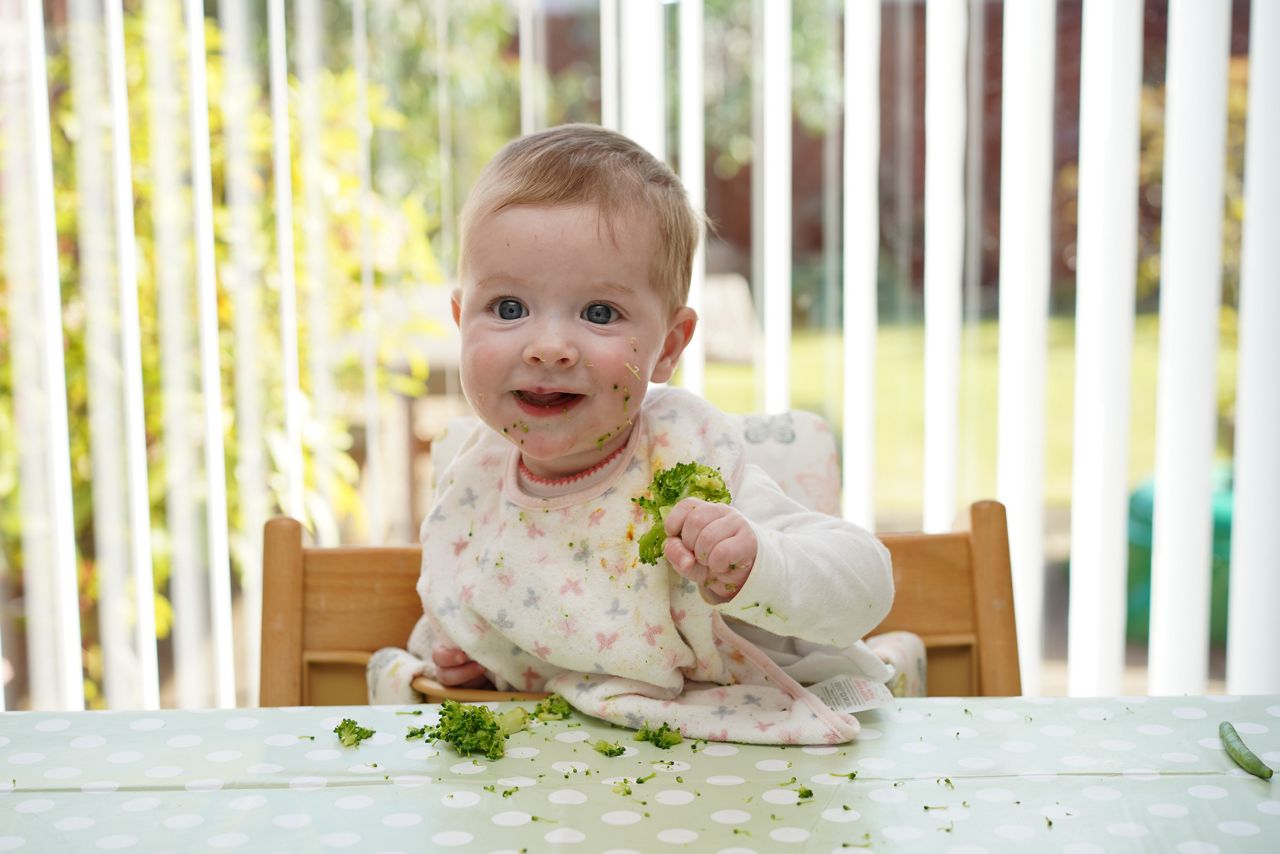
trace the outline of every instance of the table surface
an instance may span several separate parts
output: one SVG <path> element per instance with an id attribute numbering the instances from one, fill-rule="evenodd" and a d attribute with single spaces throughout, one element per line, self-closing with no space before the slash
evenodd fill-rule
<path id="1" fill-rule="evenodd" d="M 1259 697 L 914 699 L 860 714 L 865 730 L 856 742 L 834 747 L 779 747 L 685 742 L 667 750 L 630 739 L 632 733 L 579 715 L 513 735 L 501 761 L 461 757 L 449 747 L 405 740 L 407 729 L 434 721 L 437 707 L 329 707 L 150 712 L 0 713 L 0 851 L 100 850 L 417 851 L 455 846 L 463 850 L 820 851 L 848 849 L 979 852 L 1033 845 L 1068 852 L 1139 850 L 1195 852 L 1280 851 L 1280 774 L 1265 782 L 1235 767 L 1216 736 L 1219 720 L 1230 719 L 1255 752 L 1280 769 L 1280 695 Z M 331 730 L 346 716 L 377 733 L 357 747 L 343 747 Z M 591 747 L 598 738 L 625 745 L 626 755 L 608 759 Z M 630 795 L 616 784 L 629 779 Z"/>

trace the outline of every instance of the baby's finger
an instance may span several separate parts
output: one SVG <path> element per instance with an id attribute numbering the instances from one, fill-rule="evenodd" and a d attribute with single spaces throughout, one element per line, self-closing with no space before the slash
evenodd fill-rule
<path id="1" fill-rule="evenodd" d="M 437 667 L 437 681 L 448 687 L 478 687 L 486 681 L 484 667 L 476 661 L 469 661 L 464 665 L 450 667 Z"/>
<path id="2" fill-rule="evenodd" d="M 698 564 L 693 554 L 679 538 L 669 537 L 664 544 L 664 555 L 674 570 L 679 574 L 697 584 L 702 584 L 705 580 L 707 571 L 705 566 Z"/>
<path id="3" fill-rule="evenodd" d="M 446 644 L 436 644 L 432 651 L 432 659 L 437 668 L 448 668 L 463 665 L 471 661 L 468 655 L 460 649 Z"/>
<path id="4" fill-rule="evenodd" d="M 714 574 L 724 571 L 727 567 L 729 560 L 713 561 L 713 554 L 722 543 L 734 537 L 743 528 L 740 519 L 737 515 L 723 515 L 708 522 L 702 527 L 692 548 L 696 559 L 710 568 Z"/>

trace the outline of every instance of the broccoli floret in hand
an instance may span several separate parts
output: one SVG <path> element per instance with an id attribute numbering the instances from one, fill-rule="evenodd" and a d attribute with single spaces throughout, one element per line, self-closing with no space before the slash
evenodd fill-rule
<path id="1" fill-rule="evenodd" d="M 711 467 L 695 462 L 681 463 L 655 473 L 649 487 L 649 497 L 637 497 L 632 500 L 644 509 L 652 520 L 652 526 L 639 539 L 639 560 L 647 564 L 655 564 L 662 555 L 666 534 L 663 523 L 666 515 L 675 505 L 685 498 L 692 497 L 715 503 L 730 503 L 731 495 L 719 471 Z"/>

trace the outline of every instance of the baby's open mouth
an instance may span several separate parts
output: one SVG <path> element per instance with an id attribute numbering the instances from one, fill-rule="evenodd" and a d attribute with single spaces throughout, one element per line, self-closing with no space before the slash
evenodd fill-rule
<path id="1" fill-rule="evenodd" d="M 559 391 L 544 392 L 540 393 L 526 390 L 518 390 L 513 393 L 518 401 L 528 407 L 561 411 L 571 406 L 580 400 L 583 396 L 579 394 Z"/>

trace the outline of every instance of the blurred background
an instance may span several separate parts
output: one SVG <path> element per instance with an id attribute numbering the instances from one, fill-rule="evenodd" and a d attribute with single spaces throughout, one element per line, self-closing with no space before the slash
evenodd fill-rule
<path id="1" fill-rule="evenodd" d="M 617 126 L 672 163 L 711 222 L 692 295 L 703 324 L 677 379 L 732 413 L 807 408 L 825 416 L 842 444 L 846 515 L 878 531 L 944 530 L 971 500 L 995 496 L 1009 507 L 1024 686 L 1029 694 L 1280 691 L 1274 666 L 1256 664 L 1277 637 L 1241 604 L 1231 622 L 1240 657 L 1227 654 L 1233 523 L 1254 526 L 1235 556 L 1255 567 L 1242 601 L 1276 593 L 1276 490 L 1236 485 L 1242 474 L 1280 482 L 1276 409 L 1276 304 L 1275 205 L 1246 237 L 1245 200 L 1280 194 L 1273 169 L 1245 170 L 1276 137 L 1276 77 L 1277 23 L 1266 1 L 732 0 L 0 0 L 0 628 L 5 708 L 205 706 L 256 702 L 262 523 L 277 512 L 302 518 L 318 544 L 411 542 L 431 499 L 431 444 L 466 405 L 457 387 L 455 331 L 449 315 L 459 210 L 479 168 L 510 138 L 571 120 Z M 1252 381 L 1249 425 L 1239 424 L 1238 371 Z M 1156 473 L 1171 496 L 1156 516 Z M 1250 465 L 1236 464 L 1247 433 Z"/>

